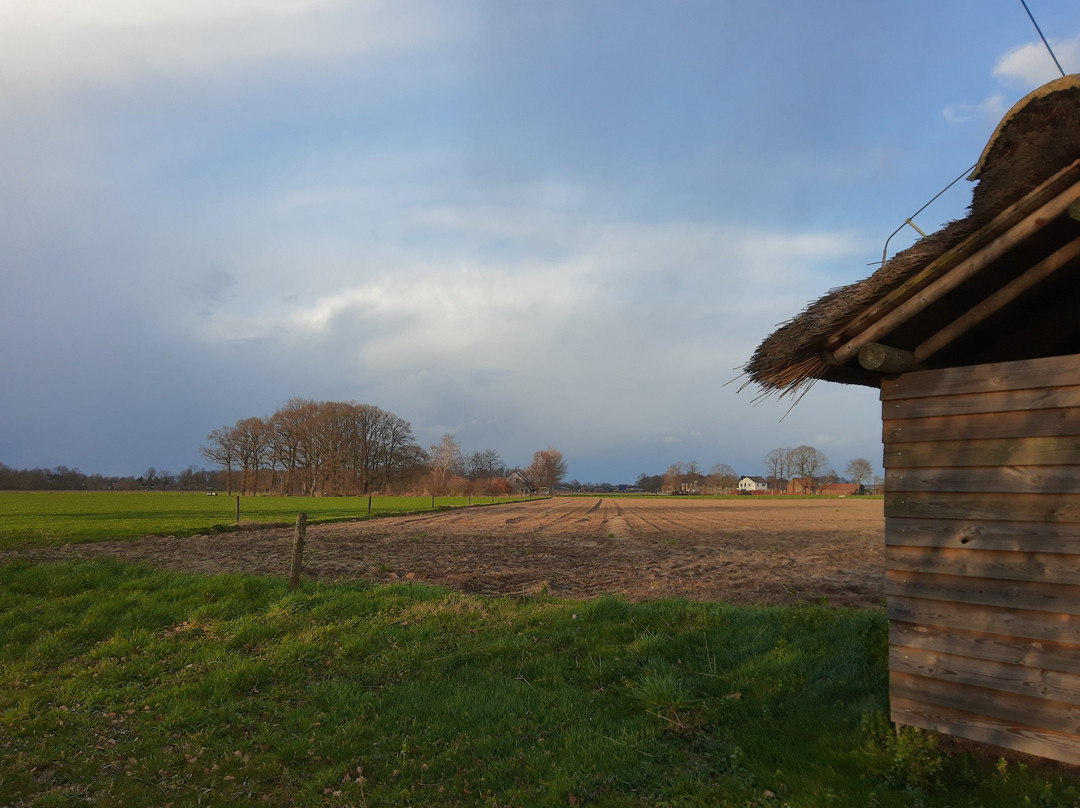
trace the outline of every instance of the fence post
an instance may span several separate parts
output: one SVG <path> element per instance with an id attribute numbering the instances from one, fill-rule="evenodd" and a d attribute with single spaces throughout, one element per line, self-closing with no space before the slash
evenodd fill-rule
<path id="1" fill-rule="evenodd" d="M 239 494 L 236 498 L 236 523 L 239 524 L 240 520 L 240 498 Z"/>
<path id="2" fill-rule="evenodd" d="M 290 590 L 295 590 L 299 584 L 301 572 L 305 538 L 307 518 L 307 513 L 298 513 L 296 521 L 290 575 L 290 582 L 289 586 Z"/>
<path id="3" fill-rule="evenodd" d="M 369 516 L 371 515 L 372 511 L 372 497 L 373 496 L 369 495 L 368 500 L 368 507 L 367 512 Z"/>

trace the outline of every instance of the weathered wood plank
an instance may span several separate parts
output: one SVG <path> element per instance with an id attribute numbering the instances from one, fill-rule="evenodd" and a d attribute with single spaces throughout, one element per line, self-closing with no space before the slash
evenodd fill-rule
<path id="1" fill-rule="evenodd" d="M 1080 737 L 969 714 L 939 706 L 926 704 L 918 700 L 895 697 L 891 698 L 891 718 L 894 722 L 1023 753 L 1061 761 L 1073 765 L 1080 765 Z"/>
<path id="2" fill-rule="evenodd" d="M 1080 408 L 1060 408 L 1027 412 L 981 413 L 905 419 L 895 419 L 883 422 L 883 440 L 885 444 L 947 440 L 990 440 L 1004 438 L 1057 437 L 1075 437 L 1080 434 Z"/>
<path id="3" fill-rule="evenodd" d="M 958 395 L 941 395 L 890 400 L 882 404 L 882 420 L 930 417 L 948 415 L 1054 409 L 1080 407 L 1080 386 L 1062 386 L 1049 388 L 989 392 Z"/>
<path id="4" fill-rule="evenodd" d="M 1026 493 L 1068 493 L 1080 490 L 1080 466 L 1054 466 L 1004 465 L 1003 466 L 954 468 L 931 467 L 887 470 L 886 477 L 887 490 L 894 492 L 967 492 Z M 942 457 L 941 461 L 947 461 L 948 457 Z"/>
<path id="5" fill-rule="evenodd" d="M 949 547 L 1009 551 L 1024 551 L 1067 554 L 1080 553 L 1080 525 L 1056 524 L 960 521 L 950 520 L 893 519 L 886 523 L 885 538 L 887 546 L 934 547 Z"/>
<path id="6" fill-rule="evenodd" d="M 928 548 L 888 546 L 886 553 L 886 569 L 894 571 L 958 576 L 1006 581 L 1027 581 L 1080 586 L 1080 555 L 1052 554 L 1028 552 L 1008 552 L 959 548 Z"/>
<path id="7" fill-rule="evenodd" d="M 948 440 L 886 444 L 882 453 L 885 469 L 928 467 L 939 467 L 946 463 L 953 467 L 966 467 L 1008 465 L 1080 465 L 1080 437 L 1038 437 L 1030 438 L 983 440 Z"/>
<path id="8" fill-rule="evenodd" d="M 891 646 L 954 654 L 995 662 L 1020 665 L 1025 667 L 1075 673 L 1080 670 L 1080 646 L 1043 640 L 1030 640 L 991 633 L 950 628 L 912 624 L 892 620 L 889 627 L 889 641 Z"/>
<path id="9" fill-rule="evenodd" d="M 1005 634 L 1018 639 L 1080 645 L 1080 618 L 1073 614 L 1028 611 L 1017 608 L 993 607 L 905 597 L 894 595 L 887 599 L 887 611 L 889 620 L 943 629 Z"/>
<path id="10" fill-rule="evenodd" d="M 937 706 L 1017 724 L 1070 734 L 1080 734 L 1080 706 L 964 684 L 894 671 L 890 671 L 890 693 L 895 697 Z"/>
<path id="11" fill-rule="evenodd" d="M 886 570 L 886 594 L 890 597 L 914 598 L 946 601 L 957 604 L 967 604 L 1080 616 L 1080 587 L 1034 581 L 993 580 L 944 575 L 916 573 L 898 570 Z"/>
<path id="12" fill-rule="evenodd" d="M 915 397 L 957 395 L 1004 390 L 1021 390 L 1080 385 L 1080 363 L 1077 356 L 1073 355 L 950 368 L 904 374 L 895 378 L 882 380 L 880 397 L 884 401 Z"/>
<path id="13" fill-rule="evenodd" d="M 1067 524 L 1080 524 L 1080 494 L 1030 494 L 905 492 L 890 493 L 887 489 L 884 504 L 885 518 L 953 519 L 975 522 L 986 520 Z"/>
<path id="14" fill-rule="evenodd" d="M 1038 699 L 1050 700 L 1075 706 L 1080 705 L 1080 676 L 1073 673 L 1040 669 L 1002 662 L 976 659 L 960 655 L 905 647 L 892 647 L 890 651 L 889 671 L 934 679 L 961 686 L 971 686 Z"/>

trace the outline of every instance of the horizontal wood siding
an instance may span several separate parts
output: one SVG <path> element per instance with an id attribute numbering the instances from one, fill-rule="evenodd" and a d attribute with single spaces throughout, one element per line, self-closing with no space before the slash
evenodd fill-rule
<path id="1" fill-rule="evenodd" d="M 883 439 L 886 474 L 886 551 L 888 607 L 890 623 L 890 696 L 893 721 L 1079 765 L 1080 761 L 1080 355 L 906 374 L 882 384 Z"/>

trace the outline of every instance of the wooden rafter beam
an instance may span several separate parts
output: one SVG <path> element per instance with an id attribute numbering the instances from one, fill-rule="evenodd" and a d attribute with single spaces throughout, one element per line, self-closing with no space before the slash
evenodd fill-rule
<path id="1" fill-rule="evenodd" d="M 1073 185 L 1028 215 L 977 252 L 959 263 L 858 334 L 831 352 L 835 361 L 842 365 L 856 355 L 861 347 L 871 342 L 877 342 L 921 311 L 975 275 L 1067 211 L 1070 205 L 1080 200 L 1080 181 Z"/>
<path id="2" fill-rule="evenodd" d="M 908 372 L 923 369 L 912 352 L 876 343 L 868 343 L 859 350 L 858 357 L 860 365 L 867 370 L 883 374 L 892 374 Z"/>
<path id="3" fill-rule="evenodd" d="M 990 243 L 1000 234 L 1008 230 L 1080 180 L 1080 159 L 1060 171 L 1030 193 L 997 215 L 986 225 L 959 244 L 941 255 L 916 274 L 891 292 L 877 300 L 843 327 L 829 336 L 825 344 L 826 350 L 833 351 L 871 326 L 914 294 Z"/>
<path id="4" fill-rule="evenodd" d="M 1010 303 L 1038 283 L 1080 257 L 1080 237 L 1065 245 L 997 291 L 919 345 L 913 355 L 916 362 L 922 362 L 939 351 Z"/>

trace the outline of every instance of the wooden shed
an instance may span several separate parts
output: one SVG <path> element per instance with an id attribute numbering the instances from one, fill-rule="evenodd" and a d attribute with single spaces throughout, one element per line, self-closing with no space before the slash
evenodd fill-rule
<path id="1" fill-rule="evenodd" d="M 970 178 L 977 180 L 968 216 L 917 242 L 864 281 L 832 291 L 767 338 L 744 368 L 749 379 L 767 392 L 800 396 L 818 379 L 880 387 L 884 444 L 887 602 L 890 631 L 890 700 L 893 721 L 1073 764 L 1080 764 L 1080 75 L 1052 82 L 1021 100 L 999 125 Z"/>

